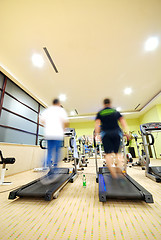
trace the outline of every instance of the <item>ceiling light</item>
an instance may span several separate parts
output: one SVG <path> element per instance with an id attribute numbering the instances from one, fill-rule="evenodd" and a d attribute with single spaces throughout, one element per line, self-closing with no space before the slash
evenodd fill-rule
<path id="1" fill-rule="evenodd" d="M 145 43 L 144 47 L 145 51 L 151 51 L 155 50 L 158 46 L 159 45 L 159 41 L 158 37 L 151 37 L 148 39 L 147 40 Z"/>
<path id="2" fill-rule="evenodd" d="M 129 95 L 132 93 L 132 89 L 130 88 L 125 88 L 124 90 L 124 94 Z"/>
<path id="3" fill-rule="evenodd" d="M 72 116 L 76 115 L 75 114 L 75 111 L 71 111 L 70 114 Z"/>
<path id="4" fill-rule="evenodd" d="M 44 60 L 42 56 L 38 54 L 33 54 L 32 59 L 33 64 L 37 67 L 42 67 L 44 64 Z"/>
<path id="5" fill-rule="evenodd" d="M 59 100 L 63 102 L 66 101 L 66 95 L 64 94 L 60 94 L 59 96 Z"/>
<path id="6" fill-rule="evenodd" d="M 121 111 L 121 107 L 117 107 L 116 109 L 117 111 Z"/>

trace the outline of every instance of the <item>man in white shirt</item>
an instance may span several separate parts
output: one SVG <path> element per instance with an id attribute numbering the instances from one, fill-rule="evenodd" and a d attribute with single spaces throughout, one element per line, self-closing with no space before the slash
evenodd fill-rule
<path id="1" fill-rule="evenodd" d="M 44 110 L 40 117 L 40 122 L 44 125 L 45 129 L 45 133 L 44 134 L 45 138 L 47 141 L 47 148 L 48 150 L 47 155 L 47 159 L 46 163 L 48 167 L 51 167 L 51 165 L 55 168 L 57 167 L 60 156 L 60 151 L 62 144 L 64 136 L 64 130 L 67 126 L 68 128 L 68 119 L 66 111 L 61 107 L 59 99 L 54 99 L 53 101 L 53 105 L 48 108 Z M 53 156 L 53 160 L 52 162 L 52 158 Z M 54 157 L 53 155 L 54 152 Z"/>

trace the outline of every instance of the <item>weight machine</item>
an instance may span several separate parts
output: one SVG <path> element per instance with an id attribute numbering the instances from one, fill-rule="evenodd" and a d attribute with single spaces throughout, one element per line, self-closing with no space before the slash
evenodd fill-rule
<path id="1" fill-rule="evenodd" d="M 0 151 L 0 157 L 1 159 L 0 164 L 2 164 L 1 177 L 0 181 L 0 185 L 9 185 L 13 183 L 11 182 L 4 182 L 4 179 L 6 170 L 9 170 L 6 168 L 6 164 L 14 164 L 15 162 L 15 158 L 4 158 L 2 154 L 2 151 Z"/>

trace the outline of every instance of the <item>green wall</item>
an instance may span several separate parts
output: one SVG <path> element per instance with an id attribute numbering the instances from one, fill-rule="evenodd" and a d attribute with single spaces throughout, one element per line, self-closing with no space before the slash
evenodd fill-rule
<path id="1" fill-rule="evenodd" d="M 88 135 L 93 135 L 93 131 L 95 126 L 95 121 L 93 120 L 94 121 L 90 121 L 76 122 L 70 122 L 70 126 L 71 128 L 75 128 L 76 130 L 76 132 L 77 136 Z M 126 119 L 127 123 L 129 126 L 129 130 L 132 131 L 136 131 L 136 133 L 139 129 L 139 119 L 137 118 L 133 119 Z"/>
<path id="2" fill-rule="evenodd" d="M 95 121 L 94 120 L 92 121 L 76 122 L 70 122 L 70 126 L 71 128 L 75 128 L 76 132 L 76 135 L 79 137 L 83 135 L 90 136 L 88 135 L 93 135 L 93 133 L 95 125 Z"/>
<path id="3" fill-rule="evenodd" d="M 137 118 L 133 118 L 135 119 L 126 119 L 126 121 L 129 127 L 129 131 L 134 131 L 135 133 L 138 132 L 140 124 L 139 119 Z"/>
<path id="4" fill-rule="evenodd" d="M 144 123 L 153 122 L 161 122 L 161 104 L 157 105 L 156 105 L 149 110 L 140 117 L 139 118 L 127 119 L 126 120 L 130 131 L 133 131 L 138 134 L 138 132 L 140 129 L 140 125 Z M 70 122 L 70 127 L 76 129 L 76 133 L 78 137 L 83 135 L 90 136 L 88 135 L 93 135 L 94 125 L 95 127 L 95 122 L 94 120 L 92 121 L 74 122 Z M 159 159 L 161 152 L 161 133 L 159 132 L 157 133 L 153 133 L 155 140 L 155 148 L 157 156 Z M 135 152 L 137 157 L 137 151 L 136 147 L 135 140 L 132 140 L 132 146 L 135 147 Z M 139 139 L 138 138 L 138 142 L 140 142 L 143 140 Z"/>
<path id="5" fill-rule="evenodd" d="M 161 120 L 161 104 L 157 105 L 156 105 L 158 113 L 159 119 L 160 122 Z"/>
<path id="6" fill-rule="evenodd" d="M 140 124 L 139 119 L 139 118 L 130 119 L 126 119 L 126 115 L 125 118 L 129 128 L 129 131 L 138 135 L 138 137 L 142 137 L 138 134 Z M 135 148 L 135 152 L 137 158 L 138 157 L 138 153 L 136 145 L 135 139 L 132 139 L 130 145 L 130 146 Z M 141 139 L 138 139 L 138 143 L 142 141 Z M 141 151 L 141 148 L 140 149 Z"/>
<path id="7" fill-rule="evenodd" d="M 140 124 L 142 124 L 150 122 L 161 122 L 161 104 L 157 105 L 156 105 L 149 110 L 142 116 L 140 118 Z M 152 133 L 155 139 L 154 147 L 156 152 L 157 158 L 160 158 L 161 150 L 161 132 L 154 132 Z M 154 153 L 153 148 L 152 151 L 154 156 L 155 156 Z"/>
<path id="8" fill-rule="evenodd" d="M 143 115 L 141 116 L 139 120 L 140 122 L 140 124 L 142 124 L 150 122 L 155 122 L 156 120 L 156 122 L 161 120 L 159 116 L 160 116 L 161 112 L 160 114 L 158 110 L 158 105 L 157 105 L 153 107 L 149 110 Z"/>

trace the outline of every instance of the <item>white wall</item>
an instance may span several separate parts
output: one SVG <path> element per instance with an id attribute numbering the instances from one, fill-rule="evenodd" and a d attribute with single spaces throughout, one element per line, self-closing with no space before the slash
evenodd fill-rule
<path id="1" fill-rule="evenodd" d="M 41 149 L 39 146 L 27 145 L 21 145 L 4 143 L 0 143 L 0 150 L 2 151 L 4 159 L 5 158 L 10 157 L 14 157 L 16 160 L 17 161 L 13 164 L 8 164 L 6 165 L 8 169 L 6 172 L 6 176 L 29 170 L 30 170 L 36 167 L 41 167 L 42 163 L 42 162 L 44 159 L 45 154 L 45 150 Z M 0 169 L 1 167 L 2 169 L 2 164 L 0 164 Z M 1 169 L 0 170 L 1 173 Z"/>

